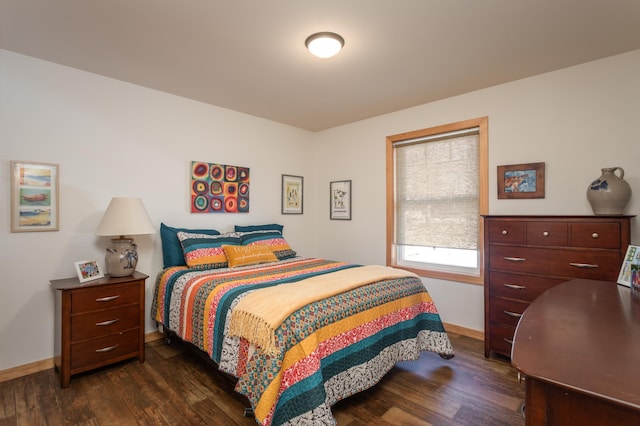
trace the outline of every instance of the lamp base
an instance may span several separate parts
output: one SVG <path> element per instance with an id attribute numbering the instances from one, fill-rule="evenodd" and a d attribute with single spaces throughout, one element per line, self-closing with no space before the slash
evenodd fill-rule
<path id="1" fill-rule="evenodd" d="M 107 252 L 105 256 L 105 261 L 108 274 L 113 277 L 125 277 L 133 274 L 137 265 L 138 258 L 137 247 L 132 238 L 127 238 L 122 237 L 111 239 L 113 246 L 112 248 L 107 248 Z"/>

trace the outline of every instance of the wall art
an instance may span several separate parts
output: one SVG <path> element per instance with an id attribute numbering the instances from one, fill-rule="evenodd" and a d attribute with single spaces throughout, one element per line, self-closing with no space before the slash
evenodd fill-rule
<path id="1" fill-rule="evenodd" d="M 239 213 L 249 212 L 250 178 L 249 168 L 244 167 L 192 161 L 191 166 L 191 213 Z"/>
<path id="2" fill-rule="evenodd" d="M 541 198 L 545 198 L 545 162 L 532 163 L 498 166 L 497 170 L 498 194 L 498 199 L 518 199 Z"/>
<path id="3" fill-rule="evenodd" d="M 335 220 L 351 220 L 351 203 L 352 197 L 351 180 L 345 180 L 343 181 L 336 181 L 330 182 L 330 219 Z"/>
<path id="4" fill-rule="evenodd" d="M 10 161 L 11 175 L 11 232 L 55 231 L 59 230 L 58 164 Z"/>
<path id="5" fill-rule="evenodd" d="M 282 181 L 281 195 L 282 207 L 281 214 L 303 214 L 303 177 L 299 176 L 286 175 L 282 174 Z"/>

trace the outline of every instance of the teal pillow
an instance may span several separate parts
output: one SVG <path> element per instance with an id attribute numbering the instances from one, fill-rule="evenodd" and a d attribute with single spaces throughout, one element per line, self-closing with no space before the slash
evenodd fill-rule
<path id="1" fill-rule="evenodd" d="M 219 231 L 211 229 L 200 229 L 194 230 L 183 228 L 174 228 L 161 223 L 160 230 L 163 254 L 163 262 L 165 268 L 175 266 L 186 266 L 182 247 L 176 233 L 181 232 L 196 233 L 210 235 L 220 235 Z"/>
<path id="2" fill-rule="evenodd" d="M 246 225 L 248 226 L 235 225 L 235 232 L 243 232 L 264 231 L 277 231 L 283 234 L 283 225 L 275 224 L 266 224 L 264 225 Z"/>

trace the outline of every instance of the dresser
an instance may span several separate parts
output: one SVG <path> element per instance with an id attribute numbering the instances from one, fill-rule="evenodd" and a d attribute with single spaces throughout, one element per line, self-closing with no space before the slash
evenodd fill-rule
<path id="1" fill-rule="evenodd" d="M 529 304 L 545 291 L 559 284 L 575 278 L 616 281 L 627 247 L 630 243 L 630 223 L 632 216 L 484 216 L 485 314 L 485 356 L 489 357 L 492 352 L 506 356 L 511 356 L 514 332 L 520 318 Z"/>
<path id="2" fill-rule="evenodd" d="M 76 278 L 53 280 L 49 282 L 55 291 L 56 306 L 55 327 L 55 365 L 60 374 L 61 388 L 69 387 L 71 376 L 130 358 L 137 358 L 141 362 L 145 361 L 144 340 L 145 283 L 148 276 L 135 271 L 132 276 L 115 278 L 107 276 L 93 281 L 82 283 Z"/>

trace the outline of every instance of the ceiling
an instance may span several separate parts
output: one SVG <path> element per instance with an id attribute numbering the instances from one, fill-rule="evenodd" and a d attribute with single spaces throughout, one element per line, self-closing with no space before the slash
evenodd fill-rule
<path id="1" fill-rule="evenodd" d="M 633 50 L 640 49 L 640 0 L 325 0 L 319 1 L 279 0 L 0 0 L 0 44 L 1 48 L 312 131 L 318 131 L 440 99 Z M 346 42 L 343 51 L 332 59 L 318 59 L 308 53 L 303 43 L 308 35 L 322 30 L 341 34 Z"/>

